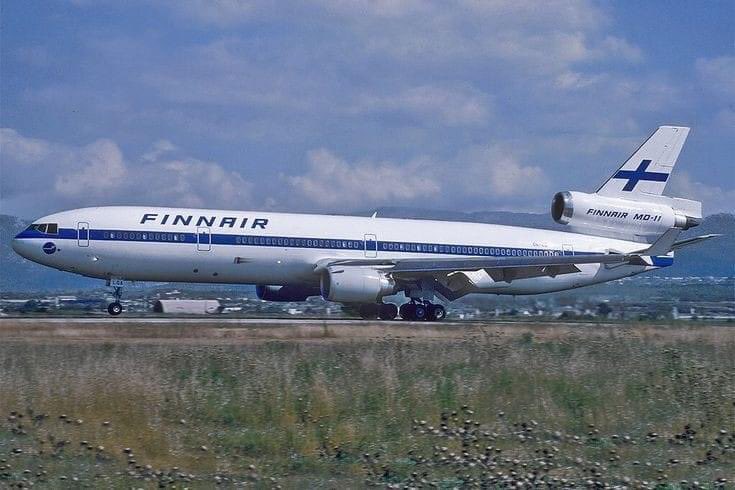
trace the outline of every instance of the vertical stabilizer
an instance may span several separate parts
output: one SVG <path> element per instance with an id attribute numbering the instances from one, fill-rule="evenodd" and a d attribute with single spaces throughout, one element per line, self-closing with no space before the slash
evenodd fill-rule
<path id="1" fill-rule="evenodd" d="M 635 200 L 645 200 L 646 196 L 660 196 L 663 192 L 689 132 L 690 128 L 675 126 L 660 126 L 633 154 L 598 190 L 597 194 L 610 197 L 620 197 Z"/>

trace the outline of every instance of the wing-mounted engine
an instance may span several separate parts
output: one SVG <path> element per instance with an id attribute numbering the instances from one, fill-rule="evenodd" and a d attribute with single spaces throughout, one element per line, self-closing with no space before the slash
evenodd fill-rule
<path id="1" fill-rule="evenodd" d="M 578 230 L 615 237 L 626 236 L 651 237 L 660 235 L 669 229 L 674 228 L 685 230 L 698 225 L 701 221 L 701 202 L 662 196 L 646 196 L 646 200 L 623 199 L 573 191 L 558 192 L 552 200 L 551 211 L 552 218 L 558 223 L 570 226 Z"/>
<path id="2" fill-rule="evenodd" d="M 320 290 L 315 288 L 291 286 L 256 285 L 256 291 L 257 297 L 262 300 L 276 302 L 297 302 L 304 301 L 311 296 L 317 296 L 320 294 Z"/>
<path id="3" fill-rule="evenodd" d="M 347 303 L 372 303 L 379 302 L 382 297 L 393 294 L 396 290 L 395 281 L 385 273 L 371 267 L 350 267 L 332 266 L 323 271 L 321 278 L 321 294 L 325 300 Z"/>

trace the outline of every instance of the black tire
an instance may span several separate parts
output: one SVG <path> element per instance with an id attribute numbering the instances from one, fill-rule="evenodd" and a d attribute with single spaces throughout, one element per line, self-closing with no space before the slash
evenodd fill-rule
<path id="1" fill-rule="evenodd" d="M 408 321 L 415 319 L 414 312 L 415 314 L 415 304 L 411 303 L 406 303 L 400 306 L 399 312 L 402 319 Z"/>
<path id="2" fill-rule="evenodd" d="M 446 312 L 445 308 L 441 305 L 431 305 L 430 310 L 430 317 L 432 321 L 443 321 L 446 317 Z"/>
<path id="3" fill-rule="evenodd" d="M 427 319 L 428 315 L 428 309 L 423 305 L 419 304 L 415 305 L 415 306 L 413 315 L 415 320 L 422 321 Z"/>
<path id="4" fill-rule="evenodd" d="M 391 320 L 395 319 L 398 314 L 398 310 L 397 306 L 391 303 L 385 303 L 380 305 L 379 310 L 378 317 L 382 320 Z"/>
<path id="5" fill-rule="evenodd" d="M 378 318 L 379 309 L 377 304 L 364 304 L 359 307 L 359 313 L 361 318 L 365 320 L 374 320 Z"/>
<path id="6" fill-rule="evenodd" d="M 114 302 L 109 304 L 107 309 L 109 314 L 113 316 L 116 316 L 121 314 L 123 309 L 121 303 L 117 302 Z"/>

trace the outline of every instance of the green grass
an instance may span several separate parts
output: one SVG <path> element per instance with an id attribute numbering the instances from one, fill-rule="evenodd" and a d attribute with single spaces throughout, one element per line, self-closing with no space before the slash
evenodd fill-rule
<path id="1" fill-rule="evenodd" d="M 547 471 L 548 477 L 622 482 L 623 476 L 647 482 L 710 481 L 731 476 L 735 458 L 735 440 L 735 344 L 682 340 L 673 342 L 632 339 L 615 333 L 587 338 L 582 330 L 572 339 L 549 340 L 525 333 L 505 343 L 477 338 L 437 340 L 275 341 L 235 345 L 116 343 L 0 343 L 0 460 L 0 484 L 18 481 L 29 468 L 33 477 L 65 486 L 73 476 L 91 485 L 103 478 L 106 486 L 124 488 L 150 482 L 166 482 L 170 471 L 177 482 L 181 472 L 195 476 L 188 486 L 208 486 L 215 476 L 271 486 L 270 476 L 283 486 L 360 486 L 367 480 L 378 484 L 415 482 L 421 478 L 448 486 L 482 477 L 484 470 L 458 463 L 437 463 L 436 447 L 445 447 L 469 461 L 480 457 L 487 445 L 503 449 L 501 454 L 538 470 L 544 448 L 556 447 L 560 467 Z M 698 432 L 690 445 L 667 442 L 687 424 Z M 710 444 L 718 445 L 717 460 L 698 465 Z M 125 448 L 132 448 L 139 469 L 126 463 Z M 601 476 L 590 475 L 588 468 L 596 462 L 606 469 Z M 501 461 L 496 469 L 510 474 L 515 464 Z M 5 420 L 13 410 L 23 413 L 23 419 Z M 472 421 L 470 432 L 452 432 L 463 427 L 466 419 Z M 651 443 L 645 437 L 650 431 L 661 435 Z M 49 476 L 34 477 L 41 464 Z M 104 450 L 81 448 L 81 440 Z M 70 441 L 61 449 L 50 449 L 59 441 Z M 432 433 L 442 425 L 443 412 L 448 429 Z M 65 423 L 60 414 L 83 423 Z M 23 448 L 24 454 L 12 456 L 14 448 Z"/>

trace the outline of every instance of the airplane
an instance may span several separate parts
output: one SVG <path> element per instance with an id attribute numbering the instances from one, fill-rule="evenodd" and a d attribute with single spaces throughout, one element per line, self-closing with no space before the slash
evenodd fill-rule
<path id="1" fill-rule="evenodd" d="M 720 235 L 706 235 L 678 241 L 678 234 L 702 222 L 702 203 L 662 195 L 690 129 L 682 126 L 661 126 L 593 193 L 569 191 L 555 193 L 550 207 L 553 220 L 569 227 L 570 232 L 476 223 L 372 217 L 134 206 L 89 207 L 60 212 L 40 218 L 13 238 L 12 247 L 23 257 L 46 266 L 94 278 L 105 279 L 115 299 L 108 306 L 109 315 L 119 315 L 123 309 L 120 301 L 125 281 L 253 284 L 261 300 L 295 302 L 316 296 L 346 305 L 367 319 L 444 320 L 447 315 L 444 304 L 473 293 L 524 295 L 561 291 L 623 278 L 672 265 L 676 250 Z M 407 300 L 399 307 L 383 298 L 402 293 Z"/>

